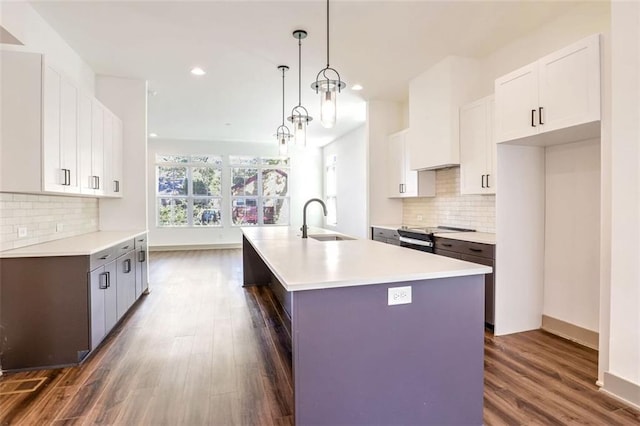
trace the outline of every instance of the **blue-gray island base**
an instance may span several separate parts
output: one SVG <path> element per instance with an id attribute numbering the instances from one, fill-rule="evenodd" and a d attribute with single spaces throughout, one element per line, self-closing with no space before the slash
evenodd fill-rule
<path id="1" fill-rule="evenodd" d="M 243 237 L 244 285 L 270 285 L 276 295 L 287 295 L 280 300 L 291 305 L 287 308 L 291 315 L 295 411 L 295 425 L 377 424 L 464 425 L 481 425 L 483 420 L 483 405 L 484 275 L 473 275 L 395 283 L 387 283 L 287 292 L 248 240 Z M 412 304 L 387 306 L 388 287 L 412 286 Z"/>

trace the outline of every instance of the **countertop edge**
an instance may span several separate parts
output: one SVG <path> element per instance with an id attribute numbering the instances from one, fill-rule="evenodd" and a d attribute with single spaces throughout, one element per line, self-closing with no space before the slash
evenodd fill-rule
<path id="1" fill-rule="evenodd" d="M 148 230 L 137 230 L 135 231 L 100 231 L 83 234 L 65 238 L 8 250 L 0 252 L 0 259 L 6 259 L 32 257 L 59 257 L 82 256 L 88 256 L 144 234 L 148 233 Z M 73 249 L 74 240 L 90 238 L 99 234 L 105 236 L 110 233 L 119 234 L 116 238 L 106 241 L 101 241 L 97 244 L 90 247 L 84 247 L 81 249 Z M 51 249 L 50 247 L 61 244 L 60 242 L 69 243 L 69 248 L 65 251 Z M 37 247 L 41 247 L 40 251 Z"/>

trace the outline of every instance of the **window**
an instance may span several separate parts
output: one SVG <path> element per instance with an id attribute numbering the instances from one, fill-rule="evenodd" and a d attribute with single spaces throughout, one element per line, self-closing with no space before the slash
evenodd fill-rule
<path id="1" fill-rule="evenodd" d="M 205 226 L 222 226 L 222 160 L 221 156 L 205 155 L 156 155 L 157 197 L 157 226 L 162 227 Z"/>
<path id="2" fill-rule="evenodd" d="M 334 155 L 327 158 L 325 170 L 325 198 L 327 210 L 326 224 L 336 226 L 337 224 L 337 175 L 336 170 L 337 160 L 337 156 Z"/>
<path id="3" fill-rule="evenodd" d="M 231 214 L 232 224 L 237 226 L 254 225 L 289 225 L 289 198 L 288 194 L 289 176 L 289 158 L 266 158 L 235 156 L 230 156 L 231 188 Z"/>

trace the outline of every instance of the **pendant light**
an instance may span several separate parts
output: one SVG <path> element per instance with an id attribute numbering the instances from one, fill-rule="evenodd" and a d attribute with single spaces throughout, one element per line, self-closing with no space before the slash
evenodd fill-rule
<path id="1" fill-rule="evenodd" d="M 295 30 L 292 36 L 298 40 L 299 54 L 299 82 L 298 86 L 299 90 L 299 100 L 298 105 L 293 108 L 291 115 L 288 119 L 288 121 L 293 122 L 294 127 L 295 144 L 302 146 L 306 146 L 306 133 L 307 123 L 311 121 L 313 117 L 310 117 L 306 108 L 301 103 L 301 40 L 307 37 L 307 32 L 303 30 Z"/>
<path id="2" fill-rule="evenodd" d="M 334 127 L 336 120 L 336 95 L 347 85 L 341 79 L 339 74 L 335 69 L 330 67 L 329 54 L 329 0 L 327 0 L 327 31 L 326 35 L 327 39 L 327 66 L 317 74 L 316 81 L 311 86 L 315 91 L 321 95 L 321 124 L 326 128 L 330 128 Z"/>
<path id="3" fill-rule="evenodd" d="M 277 129 L 276 136 L 278 141 L 279 151 L 279 155 L 284 156 L 288 155 L 288 145 L 291 138 L 291 134 L 289 128 L 284 124 L 285 118 L 285 72 L 289 70 L 289 67 L 285 65 L 281 65 L 277 67 L 282 73 L 282 121 L 281 125 Z"/>

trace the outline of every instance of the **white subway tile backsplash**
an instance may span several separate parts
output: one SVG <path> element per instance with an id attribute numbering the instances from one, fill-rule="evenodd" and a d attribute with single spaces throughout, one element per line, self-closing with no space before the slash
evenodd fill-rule
<path id="1" fill-rule="evenodd" d="M 94 198 L 88 198 L 40 195 L 0 193 L 0 250 L 6 250 L 97 231 L 98 215 L 98 200 Z M 18 238 L 18 227 L 27 227 L 27 237 Z M 64 232 L 56 232 L 57 223 L 63 223 Z"/>
<path id="2" fill-rule="evenodd" d="M 482 232 L 495 232 L 495 195 L 461 195 L 459 191 L 460 169 L 456 167 L 436 171 L 436 197 L 413 198 L 403 200 L 403 223 L 411 225 L 433 226 L 434 225 L 455 226 L 469 228 Z M 422 221 L 417 220 L 418 215 L 422 215 Z"/>

